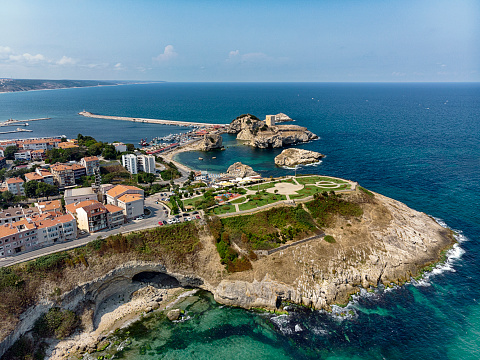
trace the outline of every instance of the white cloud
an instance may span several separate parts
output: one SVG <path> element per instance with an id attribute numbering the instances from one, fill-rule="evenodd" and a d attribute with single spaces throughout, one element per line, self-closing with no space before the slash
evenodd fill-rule
<path id="1" fill-rule="evenodd" d="M 251 53 L 241 54 L 239 50 L 233 50 L 229 52 L 228 56 L 229 57 L 225 60 L 230 63 L 255 63 L 270 62 L 275 60 L 276 59 L 270 57 L 263 53 L 259 52 L 255 53 Z"/>
<path id="2" fill-rule="evenodd" d="M 46 58 L 41 54 L 32 55 L 28 53 L 23 53 L 25 54 L 17 55 L 9 55 L 9 60 L 13 62 L 19 62 L 36 63 L 46 61 Z"/>
<path id="3" fill-rule="evenodd" d="M 10 53 L 11 54 L 13 52 L 11 48 L 7 46 L 0 46 L 0 59 L 8 59 Z"/>
<path id="4" fill-rule="evenodd" d="M 121 71 L 121 70 L 125 70 L 125 67 L 120 63 L 118 63 L 114 65 L 114 70 Z"/>
<path id="5" fill-rule="evenodd" d="M 167 62 L 177 57 L 178 55 L 173 46 L 174 45 L 167 45 L 164 50 L 165 51 L 156 57 L 152 59 L 156 61 L 162 63 Z"/>
<path id="6" fill-rule="evenodd" d="M 73 58 L 65 56 L 63 56 L 60 60 L 56 62 L 56 64 L 61 65 L 72 65 L 76 64 L 76 60 L 73 59 Z"/>
<path id="7" fill-rule="evenodd" d="M 402 72 L 394 72 L 396 71 L 392 72 L 393 77 L 394 76 L 401 77 L 406 76 L 406 73 Z"/>

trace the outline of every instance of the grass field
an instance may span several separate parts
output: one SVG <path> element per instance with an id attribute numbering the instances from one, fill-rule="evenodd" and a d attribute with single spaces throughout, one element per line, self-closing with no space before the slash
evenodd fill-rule
<path id="1" fill-rule="evenodd" d="M 251 200 L 244 204 L 239 205 L 239 210 L 241 211 L 253 209 L 262 206 L 280 201 L 285 200 L 286 200 L 286 196 L 284 195 L 266 193 L 268 194 L 261 194 L 257 195 Z"/>
<path id="2" fill-rule="evenodd" d="M 272 182 L 270 183 L 266 183 L 255 185 L 250 186 L 246 189 L 254 191 L 261 190 L 262 190 L 274 187 L 277 182 Z"/>
<path id="3" fill-rule="evenodd" d="M 195 207 L 195 202 L 198 201 L 202 201 L 204 200 L 204 196 L 203 195 L 195 197 L 183 200 L 182 199 L 184 206 L 191 206 Z"/>
<path id="4" fill-rule="evenodd" d="M 339 184 L 345 184 L 346 182 L 342 180 L 328 177 L 316 176 L 312 176 L 310 177 L 297 177 L 296 179 L 299 184 L 313 184 L 320 181 L 327 181 Z"/>
<path id="5" fill-rule="evenodd" d="M 213 208 L 211 211 L 216 215 L 218 215 L 227 213 L 231 213 L 236 212 L 235 206 L 233 205 L 223 205 Z"/>

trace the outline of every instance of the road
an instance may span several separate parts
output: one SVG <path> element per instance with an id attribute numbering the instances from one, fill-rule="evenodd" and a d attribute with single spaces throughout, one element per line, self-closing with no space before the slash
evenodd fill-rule
<path id="1" fill-rule="evenodd" d="M 162 204 L 158 204 L 154 203 L 158 200 L 159 196 L 158 194 L 149 197 L 145 199 L 145 208 L 150 211 L 150 215 L 141 220 L 133 220 L 126 224 L 114 229 L 100 231 L 93 234 L 84 235 L 77 239 L 52 245 L 39 249 L 9 257 L 0 259 L 0 267 L 3 267 L 31 260 L 45 255 L 78 247 L 87 244 L 87 243 L 100 237 L 104 238 L 119 233 L 124 233 L 152 228 L 158 226 L 158 221 L 166 219 L 170 215 L 165 213 L 165 209 Z"/>

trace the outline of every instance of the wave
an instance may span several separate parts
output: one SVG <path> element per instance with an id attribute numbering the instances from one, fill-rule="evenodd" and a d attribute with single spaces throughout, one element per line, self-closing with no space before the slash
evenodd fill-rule
<path id="1" fill-rule="evenodd" d="M 298 165 L 294 167 L 282 166 L 281 167 L 281 168 L 289 170 L 293 170 L 297 169 L 297 170 L 303 167 L 313 166 L 317 166 L 321 164 L 322 162 L 322 160 L 320 160 L 317 162 L 308 164 Z"/>

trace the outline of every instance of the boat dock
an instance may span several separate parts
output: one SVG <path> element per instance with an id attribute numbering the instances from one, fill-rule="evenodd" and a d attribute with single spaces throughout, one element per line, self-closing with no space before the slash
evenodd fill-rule
<path id="1" fill-rule="evenodd" d="M 1 122 L 0 121 L 0 126 L 20 126 L 18 125 L 24 126 L 28 126 L 28 122 L 37 121 L 48 120 L 52 118 L 36 118 L 34 119 L 19 120 L 13 119 L 9 119 L 5 121 Z"/>
<path id="2" fill-rule="evenodd" d="M 83 111 L 78 113 L 78 114 L 86 117 L 95 118 L 115 120 L 131 121 L 135 122 L 148 123 L 168 125 L 183 126 L 189 127 L 192 126 L 213 126 L 224 127 L 228 124 L 217 124 L 196 122 L 192 122 L 171 120 L 153 119 L 137 118 L 114 116 L 100 115 L 89 113 L 91 112 Z"/>

